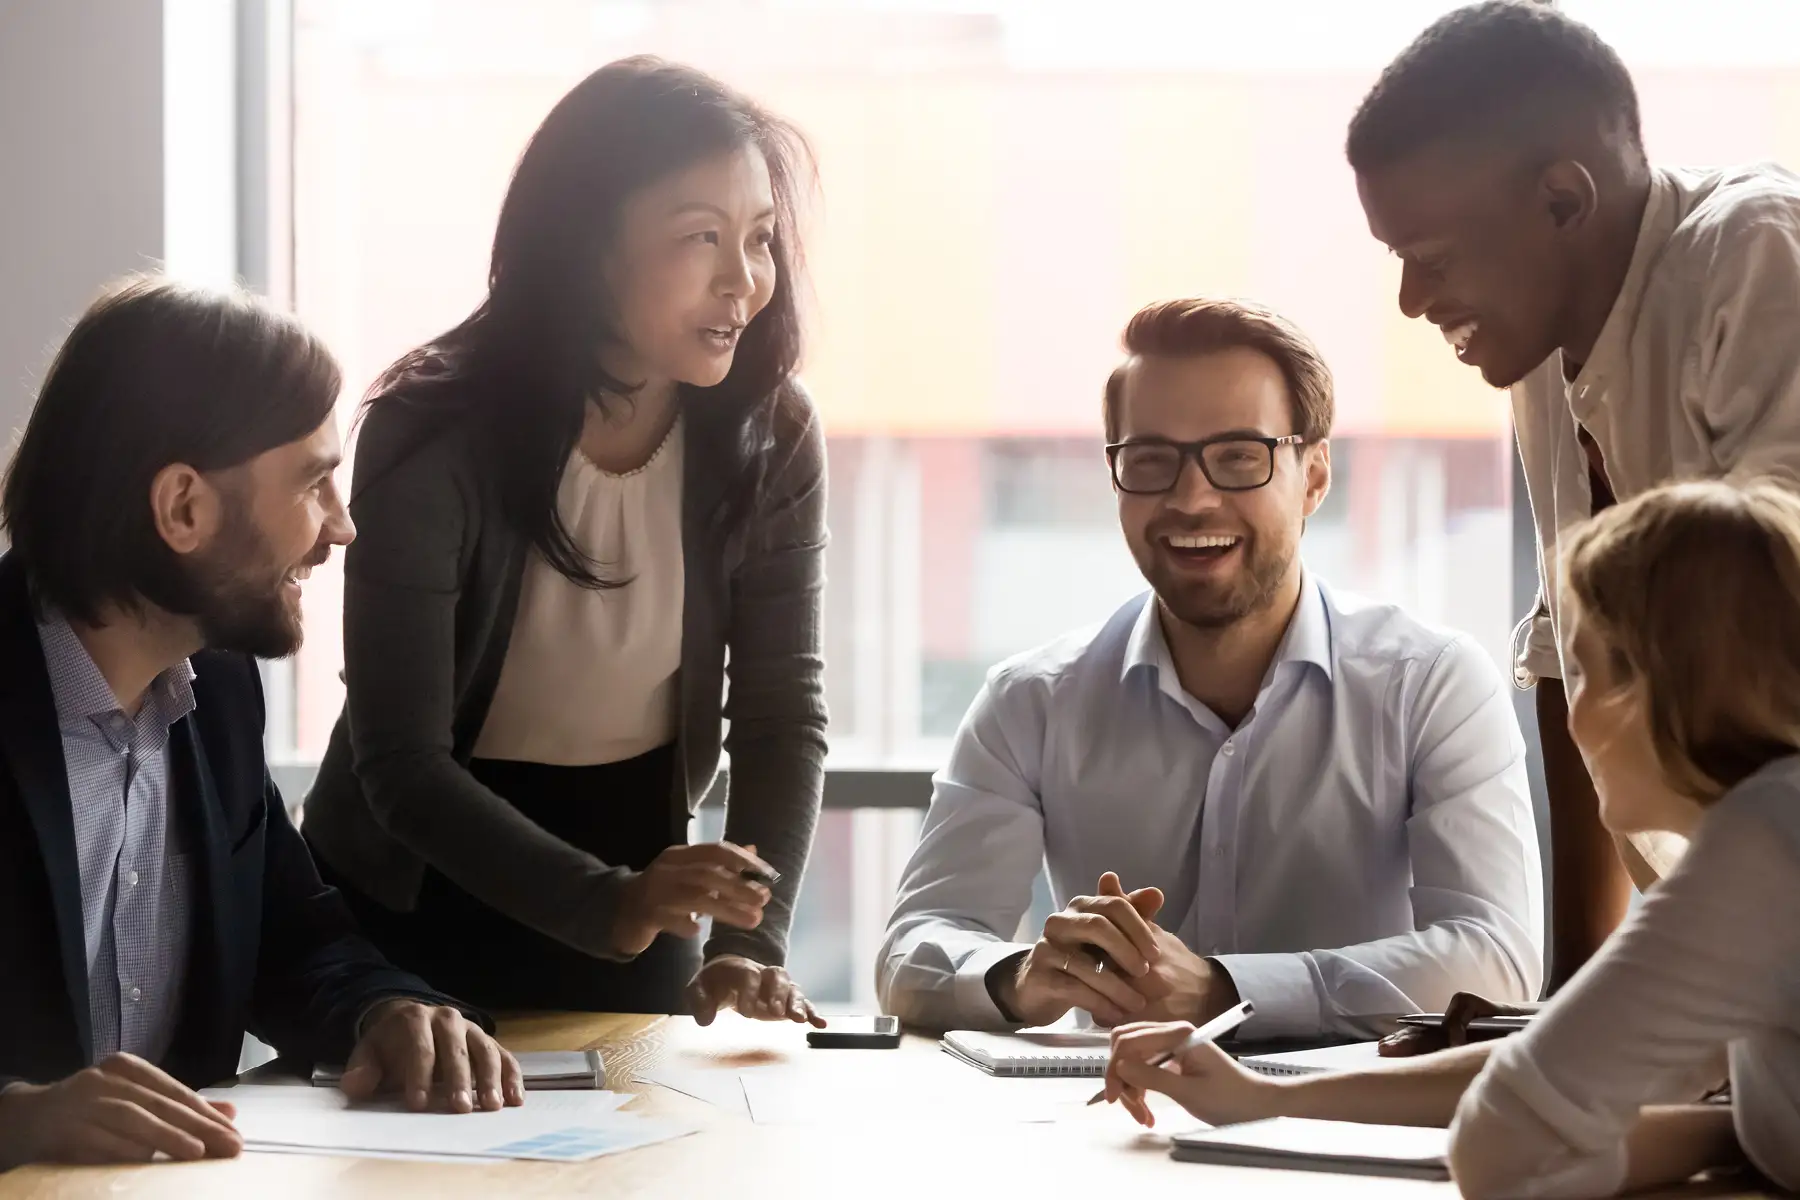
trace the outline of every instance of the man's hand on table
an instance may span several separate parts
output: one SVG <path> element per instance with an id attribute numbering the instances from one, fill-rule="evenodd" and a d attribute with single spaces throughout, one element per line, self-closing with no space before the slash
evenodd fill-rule
<path id="1" fill-rule="evenodd" d="M 689 1009 L 698 1025 L 709 1026 L 722 1008 L 734 1008 L 743 1016 L 758 1020 L 789 1021 L 824 1028 L 827 1024 L 783 968 L 763 965 L 739 955 L 723 955 L 708 961 L 687 988 L 686 997 Z"/>
<path id="2" fill-rule="evenodd" d="M 176 1160 L 234 1157 L 242 1148 L 242 1140 L 232 1123 L 236 1111 L 230 1103 L 208 1101 L 160 1069 L 138 1057 L 120 1053 L 48 1086 L 17 1082 L 0 1091 L 0 1172 L 28 1162 L 56 1162 L 91 1165 L 150 1161 L 159 1151 Z"/>
<path id="3" fill-rule="evenodd" d="M 350 1099 L 363 1100 L 384 1092 L 401 1092 L 410 1109 L 421 1112 L 432 1106 L 434 1094 L 450 1112 L 467 1113 L 478 1107 L 489 1112 L 525 1103 L 523 1077 L 515 1057 L 454 1007 L 428 1005 L 412 999 L 397 998 L 381 1002 L 364 1017 L 362 1035 L 347 1063 L 339 1086 Z"/>
<path id="4" fill-rule="evenodd" d="M 1446 1007 L 1442 1024 L 1435 1027 L 1405 1026 L 1380 1041 L 1377 1053 L 1384 1057 L 1408 1057 L 1428 1054 L 1488 1038 L 1479 1035 L 1470 1037 L 1469 1024 L 1483 1017 L 1532 1015 L 1542 1007 L 1541 1003 L 1518 1004 L 1500 1004 L 1473 993 L 1457 992 Z"/>

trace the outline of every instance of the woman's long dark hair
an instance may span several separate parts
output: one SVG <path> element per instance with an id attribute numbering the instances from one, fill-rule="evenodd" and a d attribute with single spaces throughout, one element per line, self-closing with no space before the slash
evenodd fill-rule
<path id="1" fill-rule="evenodd" d="M 508 519 L 556 571 L 584 587 L 614 587 L 574 540 L 557 510 L 558 485 L 581 434 L 586 405 L 632 392 L 632 382 L 613 378 L 601 367 L 598 350 L 621 326 L 600 272 L 628 195 L 698 162 L 748 145 L 766 158 L 776 208 L 772 252 L 778 277 L 768 304 L 743 332 L 728 377 L 712 388 L 682 387 L 683 398 L 720 411 L 737 428 L 738 476 L 714 520 L 737 521 L 754 508 L 773 446 L 776 410 L 795 396 L 790 384 L 801 351 L 796 213 L 799 191 L 811 181 L 811 155 L 797 130 L 705 73 L 649 56 L 615 61 L 590 75 L 559 101 L 532 137 L 518 163 L 500 213 L 490 262 L 487 297 L 464 321 L 393 363 L 373 384 L 364 405 L 364 415 L 388 405 L 439 410 L 446 419 L 471 419 L 496 474 L 501 505 Z"/>

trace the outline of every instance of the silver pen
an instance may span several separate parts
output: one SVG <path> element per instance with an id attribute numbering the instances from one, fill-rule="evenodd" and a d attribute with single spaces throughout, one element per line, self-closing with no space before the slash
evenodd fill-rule
<path id="1" fill-rule="evenodd" d="M 1151 1067 L 1160 1067 L 1200 1045 L 1211 1043 L 1234 1030 L 1255 1013 L 1253 1002 L 1243 1001 L 1194 1030 L 1180 1046 L 1149 1061 L 1147 1065 Z M 1104 1088 L 1088 1101 L 1086 1105 L 1091 1106 L 1106 1099 L 1106 1092 Z"/>

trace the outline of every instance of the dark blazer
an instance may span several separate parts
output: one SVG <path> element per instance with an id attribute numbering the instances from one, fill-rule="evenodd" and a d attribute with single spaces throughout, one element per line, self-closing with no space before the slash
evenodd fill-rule
<path id="1" fill-rule="evenodd" d="M 208 1085 L 235 1075 L 246 1029 L 284 1054 L 315 1061 L 343 1061 L 353 1047 L 356 1023 L 367 1006 L 386 996 L 409 995 L 436 1004 L 456 1003 L 387 963 L 358 932 L 338 893 L 324 886 L 267 773 L 263 749 L 264 707 L 257 664 L 243 655 L 207 651 L 193 657 L 195 710 L 172 727 L 168 748 L 171 790 L 171 834 L 191 848 L 195 869 L 192 938 L 183 1007 L 163 1068 L 191 1087 Z M 9 553 L 0 558 L 0 1081 L 53 1082 L 90 1064 L 92 1045 L 80 883 L 70 794 L 53 695 L 20 560 Z M 492 1022 L 464 1008 L 489 1029 Z"/>
<path id="2" fill-rule="evenodd" d="M 592 955 L 608 959 L 617 892 L 627 873 L 543 831 L 467 770 L 505 661 L 529 547 L 503 513 L 480 429 L 443 413 L 385 400 L 372 409 L 359 435 L 351 513 L 360 532 L 346 554 L 344 635 L 347 701 L 306 804 L 306 837 L 320 857 L 371 898 L 399 912 L 414 908 L 427 863 L 492 908 Z M 732 758 L 725 838 L 749 845 L 783 874 L 757 930 L 715 928 L 707 954 L 741 953 L 767 965 L 785 962 L 787 931 L 819 810 L 826 746 L 820 611 L 824 572 L 826 476 L 823 433 L 811 400 L 797 386 L 776 411 L 766 483 L 753 510 L 740 520 L 720 520 L 721 508 L 742 471 L 740 425 L 702 400 L 684 406 L 683 545 L 685 581 L 675 780 L 669 796 L 613 800 L 664 805 L 673 841 L 684 841 L 686 822 L 712 784 L 723 747 Z"/>

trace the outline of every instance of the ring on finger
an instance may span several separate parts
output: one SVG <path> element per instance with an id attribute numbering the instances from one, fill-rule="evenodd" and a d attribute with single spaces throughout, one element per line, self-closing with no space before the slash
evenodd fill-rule
<path id="1" fill-rule="evenodd" d="M 1071 967 L 1073 956 L 1072 952 L 1065 955 L 1065 960 L 1060 969 L 1066 973 L 1071 973 Z"/>

